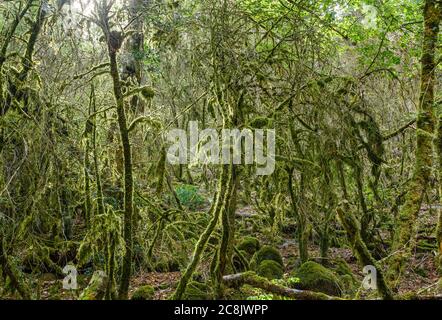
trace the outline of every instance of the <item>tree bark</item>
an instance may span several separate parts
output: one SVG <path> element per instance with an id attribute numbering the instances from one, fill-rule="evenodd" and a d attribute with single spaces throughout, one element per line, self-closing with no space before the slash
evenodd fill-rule
<path id="1" fill-rule="evenodd" d="M 441 11 L 437 0 L 426 0 L 424 7 L 424 34 L 421 63 L 421 74 L 420 97 L 417 121 L 416 137 L 415 166 L 414 171 L 405 200 L 405 203 L 401 209 L 398 216 L 398 225 L 393 246 L 393 251 L 398 253 L 394 255 L 391 261 L 389 273 L 389 281 L 397 281 L 410 254 L 414 228 L 429 181 L 431 174 L 431 170 L 433 163 L 433 139 L 435 126 L 434 105 L 435 71 L 436 66 L 435 61 L 435 53 L 439 31 L 439 26 L 441 19 Z"/>
<path id="2" fill-rule="evenodd" d="M 133 236 L 132 232 L 133 218 L 133 186 L 132 163 L 131 148 L 124 104 L 124 97 L 121 84 L 120 75 L 118 70 L 117 53 L 120 48 L 123 41 L 123 35 L 118 32 L 110 30 L 109 23 L 109 13 L 111 6 L 107 5 L 107 1 L 102 1 L 102 5 L 99 14 L 101 19 L 100 24 L 106 37 L 110 66 L 110 72 L 113 82 L 113 91 L 116 104 L 117 116 L 121 141 L 121 145 L 123 152 L 123 167 L 124 193 L 124 224 L 123 237 L 125 241 L 125 247 L 126 251 L 123 259 L 122 272 L 120 282 L 118 295 L 119 299 L 128 299 L 128 291 L 132 268 L 133 244 Z"/>

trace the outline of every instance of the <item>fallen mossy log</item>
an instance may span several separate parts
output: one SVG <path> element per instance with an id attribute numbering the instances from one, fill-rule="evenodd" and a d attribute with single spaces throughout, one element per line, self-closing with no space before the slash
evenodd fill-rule
<path id="1" fill-rule="evenodd" d="M 341 298 L 327 295 L 323 293 L 310 291 L 301 290 L 289 288 L 273 283 L 265 278 L 261 277 L 257 275 L 252 271 L 247 272 L 223 276 L 223 282 L 227 287 L 238 288 L 244 285 L 248 285 L 265 290 L 265 291 L 279 295 L 285 297 L 302 300 L 342 300 Z"/>

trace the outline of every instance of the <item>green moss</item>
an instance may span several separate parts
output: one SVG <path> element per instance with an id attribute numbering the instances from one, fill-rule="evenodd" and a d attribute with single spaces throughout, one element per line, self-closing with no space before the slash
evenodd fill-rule
<path id="1" fill-rule="evenodd" d="M 155 291 L 153 287 L 148 285 L 144 285 L 146 286 L 142 286 L 136 289 L 132 296 L 131 300 L 153 300 Z"/>
<path id="2" fill-rule="evenodd" d="M 299 258 L 295 257 L 291 257 L 286 260 L 286 268 L 290 270 L 292 270 L 299 267 L 301 264 L 301 262 Z"/>
<path id="3" fill-rule="evenodd" d="M 358 283 L 352 275 L 347 274 L 339 277 L 340 281 L 342 285 L 342 291 L 346 293 L 347 294 L 351 295 L 355 293 L 357 286 Z"/>
<path id="4" fill-rule="evenodd" d="M 244 258 L 248 264 L 248 257 L 250 256 L 247 251 L 241 250 L 240 249 L 239 254 L 235 253 L 232 258 L 232 262 L 235 270 L 237 272 L 242 272 L 247 270 L 248 269 L 248 265 L 245 265 L 243 261 Z M 238 255 L 240 254 L 242 257 L 242 258 Z"/>
<path id="5" fill-rule="evenodd" d="M 105 292 L 106 284 L 108 279 L 106 275 L 101 271 L 95 271 L 88 285 L 81 294 L 79 298 L 81 300 L 99 300 L 103 299 Z"/>
<path id="6" fill-rule="evenodd" d="M 238 250 L 242 250 L 244 251 L 251 256 L 252 255 L 257 251 L 259 250 L 260 246 L 259 240 L 253 237 L 244 237 L 238 246 Z"/>
<path id="7" fill-rule="evenodd" d="M 57 280 L 57 276 L 55 274 L 51 273 L 44 273 L 40 276 L 39 280 L 42 282 L 53 282 Z"/>
<path id="8" fill-rule="evenodd" d="M 430 242 L 424 239 L 420 240 L 419 240 L 417 244 L 417 250 L 420 252 L 431 252 L 437 250 L 437 244 L 432 242 Z"/>
<path id="9" fill-rule="evenodd" d="M 265 127 L 270 123 L 270 119 L 265 117 L 257 117 L 253 119 L 252 120 L 250 123 L 250 127 L 260 129 Z"/>
<path id="10" fill-rule="evenodd" d="M 204 282 L 204 276 L 201 272 L 197 271 L 192 274 L 192 280 L 200 283 Z"/>
<path id="11" fill-rule="evenodd" d="M 275 248 L 271 246 L 263 246 L 260 250 L 255 253 L 251 261 L 251 268 L 256 269 L 263 261 L 268 260 L 272 260 L 278 263 L 282 268 L 283 266 L 283 262 L 282 257 L 278 250 Z"/>
<path id="12" fill-rule="evenodd" d="M 141 92 L 140 92 L 142 96 L 146 99 L 151 99 L 155 96 L 155 92 L 152 87 L 145 86 L 141 88 Z"/>
<path id="13" fill-rule="evenodd" d="M 332 271 L 317 263 L 312 261 L 309 261 L 301 265 L 301 267 L 292 275 L 300 279 L 300 281 L 294 287 L 298 289 L 322 292 L 331 295 L 340 296 L 342 293 L 342 286 L 341 282 L 335 275 Z"/>
<path id="14" fill-rule="evenodd" d="M 206 284 L 194 281 L 191 281 L 187 286 L 185 291 L 182 297 L 183 300 L 210 300 L 213 298 L 212 296 L 210 287 Z"/>
<path id="15" fill-rule="evenodd" d="M 153 262 L 153 265 L 152 270 L 156 272 L 166 273 L 169 272 L 174 272 L 179 271 L 180 267 L 180 264 L 178 260 L 174 257 L 162 257 L 157 260 Z"/>
<path id="16" fill-rule="evenodd" d="M 335 266 L 334 269 L 335 272 L 340 275 L 350 275 L 353 279 L 354 277 L 353 272 L 345 260 L 341 258 L 337 258 L 334 263 Z"/>
<path id="17" fill-rule="evenodd" d="M 257 274 L 270 280 L 277 279 L 281 279 L 283 276 L 283 270 L 281 265 L 277 262 L 273 260 L 265 260 L 260 263 L 260 264 L 257 269 Z"/>

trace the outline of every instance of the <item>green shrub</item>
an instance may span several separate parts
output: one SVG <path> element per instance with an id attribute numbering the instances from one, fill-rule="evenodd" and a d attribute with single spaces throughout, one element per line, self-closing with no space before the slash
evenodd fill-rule
<path id="1" fill-rule="evenodd" d="M 196 209 L 200 207 L 204 204 L 204 198 L 198 193 L 198 189 L 196 186 L 183 184 L 182 185 L 177 186 L 175 191 L 179 200 L 182 205 L 190 209 Z"/>

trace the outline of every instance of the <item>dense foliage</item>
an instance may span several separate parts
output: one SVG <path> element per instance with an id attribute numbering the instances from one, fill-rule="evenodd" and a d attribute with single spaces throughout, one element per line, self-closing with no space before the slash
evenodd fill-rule
<path id="1" fill-rule="evenodd" d="M 0 298 L 47 299 L 247 299 L 370 299 L 437 298 L 442 289 L 442 186 L 442 118 L 439 89 L 439 26 L 442 15 L 441 2 L 432 0 L 2 0 L 0 10 Z M 255 175 L 256 164 L 169 163 L 167 134 L 173 129 L 190 130 L 190 121 L 198 121 L 199 129 L 275 130 L 275 171 L 268 175 Z M 63 287 L 67 264 L 76 267 L 78 286 L 74 291 Z M 365 266 L 375 267 L 377 291 L 363 284 Z"/>

